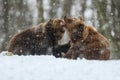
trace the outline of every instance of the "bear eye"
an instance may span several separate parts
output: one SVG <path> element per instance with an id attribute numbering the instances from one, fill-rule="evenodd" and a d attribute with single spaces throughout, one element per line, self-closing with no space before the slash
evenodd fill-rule
<path id="1" fill-rule="evenodd" d="M 60 28 L 59 31 L 62 33 L 64 33 L 64 29 Z"/>
<path id="2" fill-rule="evenodd" d="M 82 24 L 78 24 L 78 27 L 77 28 L 79 32 L 82 32 L 84 29 L 84 25 Z"/>
<path id="3" fill-rule="evenodd" d="M 68 19 L 68 23 L 70 23 L 74 20 Z"/>

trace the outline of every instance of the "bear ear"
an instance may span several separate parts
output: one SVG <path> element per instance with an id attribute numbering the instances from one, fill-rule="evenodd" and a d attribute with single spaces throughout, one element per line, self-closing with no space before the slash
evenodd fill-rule
<path id="1" fill-rule="evenodd" d="M 64 19 L 68 17 L 66 16 L 64 16 Z"/>
<path id="2" fill-rule="evenodd" d="M 49 19 L 47 23 L 46 24 L 46 28 L 51 28 L 53 23 L 53 19 Z"/>
<path id="3" fill-rule="evenodd" d="M 64 16 L 64 20 L 67 20 L 68 17 L 66 16 Z"/>
<path id="4" fill-rule="evenodd" d="M 79 16 L 79 19 L 83 21 L 83 17 L 81 16 Z"/>
<path id="5" fill-rule="evenodd" d="M 52 24 L 53 20 L 54 19 L 49 19 L 49 21 L 48 22 Z"/>

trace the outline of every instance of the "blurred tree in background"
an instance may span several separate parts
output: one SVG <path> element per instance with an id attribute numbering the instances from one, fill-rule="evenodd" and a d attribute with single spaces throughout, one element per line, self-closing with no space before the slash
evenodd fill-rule
<path id="1" fill-rule="evenodd" d="M 4 50 L 7 44 L 6 42 L 9 38 L 8 35 L 9 37 L 8 33 L 9 35 L 8 25 L 9 27 L 9 20 L 8 22 L 9 16 L 8 17 L 9 13 L 9 7 L 8 0 L 4 0 L 2 3 L 3 5 L 2 9 L 3 13 L 3 24 L 1 28 L 3 29 L 1 29 L 2 33 L 0 33 L 4 35 L 4 39 L 2 43 L 0 44 L 2 45 L 1 50 Z"/>
<path id="2" fill-rule="evenodd" d="M 44 22 L 44 17 L 43 4 L 43 0 L 37 0 L 37 4 L 38 12 L 38 23 L 42 22 L 43 20 Z"/>
<path id="3" fill-rule="evenodd" d="M 7 46 L 8 42 L 12 36 L 14 34 L 21 29 L 25 28 L 26 26 L 30 26 L 32 23 L 33 22 L 32 18 L 31 14 L 32 15 L 29 9 L 29 8 L 28 4 L 26 0 L 1 0 L 0 3 L 1 4 L 0 7 L 1 7 L 0 12 L 0 37 L 1 35 L 0 44 L 0 51 L 3 51 L 7 49 Z"/>
<path id="4" fill-rule="evenodd" d="M 7 45 L 11 37 L 17 32 L 23 29 L 40 23 L 46 21 L 51 18 L 64 18 L 62 17 L 66 15 L 68 16 L 77 17 L 82 16 L 86 23 L 86 24 L 91 25 L 92 25 L 97 28 L 98 31 L 106 37 L 108 38 L 111 44 L 112 58 L 116 59 L 120 59 L 120 0 L 0 0 L 0 37 L 1 35 L 0 42 L 0 51 L 3 51 L 7 49 Z"/>

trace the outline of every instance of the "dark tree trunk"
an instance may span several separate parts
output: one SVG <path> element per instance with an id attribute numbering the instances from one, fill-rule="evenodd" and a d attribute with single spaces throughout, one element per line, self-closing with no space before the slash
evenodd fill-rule
<path id="1" fill-rule="evenodd" d="M 50 4 L 49 2 L 50 6 L 49 15 L 49 18 L 56 18 L 57 16 L 57 14 L 60 2 L 58 1 L 60 0 L 50 0 Z"/>
<path id="2" fill-rule="evenodd" d="M 71 11 L 72 3 L 74 1 L 70 0 L 64 0 L 63 7 L 63 16 L 70 16 L 71 15 Z"/>
<path id="3" fill-rule="evenodd" d="M 4 12 L 3 17 L 4 21 L 3 26 L 3 30 L 2 28 L 4 36 L 4 37 L 3 41 L 1 45 L 2 45 L 0 49 L 0 51 L 5 51 L 7 48 L 7 46 L 6 46 L 8 42 L 9 37 L 8 33 L 9 33 L 8 27 L 9 19 L 8 21 L 9 15 L 9 8 L 8 1 L 10 0 L 3 0 L 3 14 Z"/>
<path id="4" fill-rule="evenodd" d="M 38 12 L 38 23 L 40 23 L 44 21 L 44 15 L 43 4 L 43 0 L 37 0 L 37 4 Z"/>

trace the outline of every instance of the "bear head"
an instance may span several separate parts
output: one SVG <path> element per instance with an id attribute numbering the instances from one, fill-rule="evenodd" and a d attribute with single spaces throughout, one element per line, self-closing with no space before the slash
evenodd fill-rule
<path id="1" fill-rule="evenodd" d="M 65 35 L 66 35 L 66 31 L 64 27 L 65 25 L 65 24 L 64 20 L 55 18 L 56 19 L 50 19 L 46 24 L 46 30 L 48 31 L 45 31 L 49 33 L 48 34 L 51 38 L 53 41 L 57 41 L 58 46 L 59 45 L 62 45 L 67 44 L 69 40 L 65 40 L 68 39 Z"/>
<path id="2" fill-rule="evenodd" d="M 66 17 L 65 15 L 64 20 L 66 25 L 65 26 L 67 29 L 69 33 L 68 35 L 70 36 L 72 42 L 75 43 L 79 40 L 79 42 L 83 41 L 86 37 L 88 34 L 87 27 L 82 19 L 83 18 L 78 18 Z"/>

